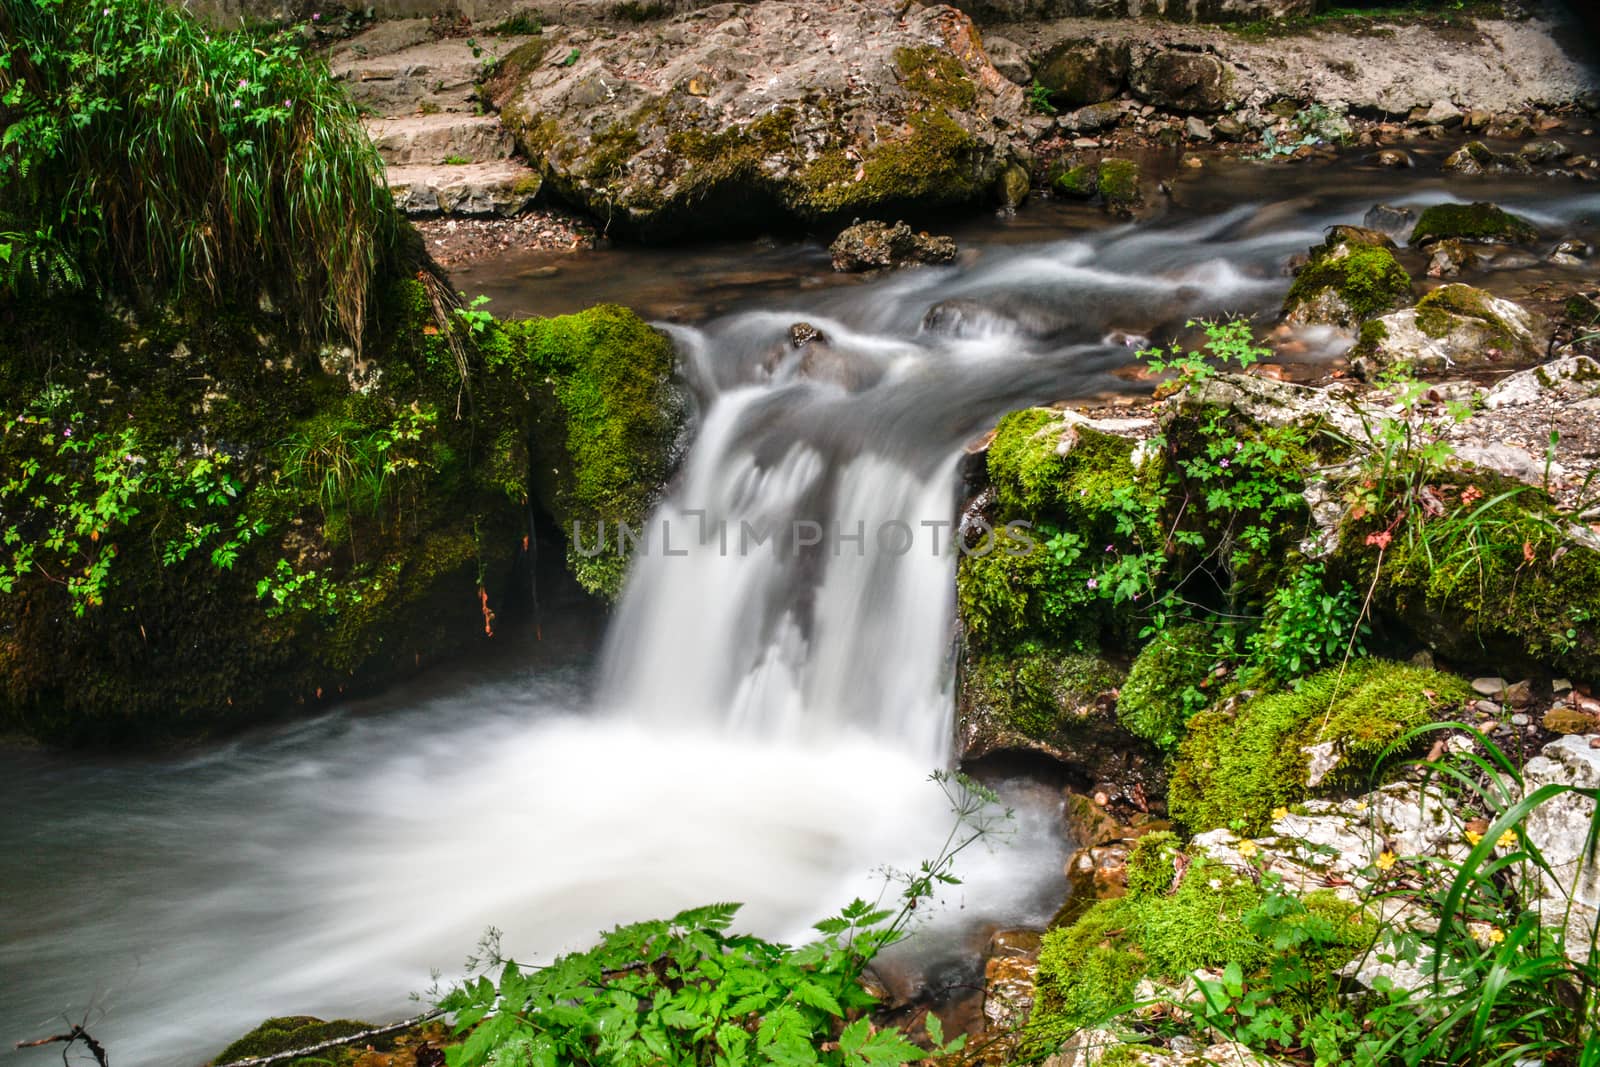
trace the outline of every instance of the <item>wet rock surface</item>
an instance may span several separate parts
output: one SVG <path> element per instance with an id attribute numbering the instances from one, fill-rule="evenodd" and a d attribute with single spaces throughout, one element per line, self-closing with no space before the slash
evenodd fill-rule
<path id="1" fill-rule="evenodd" d="M 948 237 L 931 235 L 924 231 L 916 231 L 904 222 L 889 223 L 870 221 L 855 224 L 842 231 L 829 248 L 833 268 L 837 271 L 854 272 L 916 264 L 944 264 L 954 260 L 957 253 L 955 242 Z"/>

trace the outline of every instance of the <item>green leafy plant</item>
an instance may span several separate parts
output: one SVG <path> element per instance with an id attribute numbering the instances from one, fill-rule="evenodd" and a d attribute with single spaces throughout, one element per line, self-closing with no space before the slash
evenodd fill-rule
<path id="1" fill-rule="evenodd" d="M 133 428 L 93 431 L 82 412 L 65 410 L 72 402 L 71 392 L 58 388 L 44 390 L 24 413 L 0 424 L 5 450 L 13 456 L 12 476 L 0 485 L 0 541 L 7 547 L 9 559 L 0 560 L 0 593 L 12 593 L 18 581 L 36 574 L 67 589 L 74 614 L 80 616 L 106 601 L 121 552 L 148 546 L 162 566 L 174 567 L 203 547 L 215 569 L 232 570 L 243 547 L 267 531 L 267 522 L 247 514 L 239 504 L 243 484 L 227 454 L 181 455 L 176 449 L 148 449 Z M 143 539 L 133 538 L 134 529 L 147 531 Z"/>
<path id="2" fill-rule="evenodd" d="M 0 175 L 8 190 L 0 224 L 13 248 L 4 287 L 12 292 L 93 286 L 130 292 L 163 291 L 246 297 L 251 305 L 265 289 L 312 334 L 337 329 L 359 347 L 374 279 L 397 234 L 395 209 L 384 183 L 382 162 L 361 127 L 356 108 L 322 62 L 304 57 L 296 34 L 214 33 L 178 6 L 158 0 L 36 0 L 0 6 Z"/>
<path id="3" fill-rule="evenodd" d="M 1035 80 L 1027 92 L 1027 99 L 1029 107 L 1038 114 L 1053 115 L 1058 114 L 1058 110 L 1052 102 L 1052 90 Z"/>
<path id="4" fill-rule="evenodd" d="M 900 878 L 900 907 L 888 909 L 859 899 L 816 927 L 820 938 L 796 948 L 729 932 L 739 905 L 717 904 L 682 912 L 670 919 L 631 924 L 609 932 L 594 949 L 562 956 L 546 967 L 527 967 L 501 958 L 494 930 L 486 939 L 479 966 L 498 970 L 497 981 L 486 974 L 459 986 L 441 1001 L 466 1041 L 448 1051 L 451 1067 L 517 1062 L 548 1067 L 656 1067 L 660 1065 L 838 1065 L 842 1067 L 888 1067 L 961 1050 L 965 1038 L 946 1041 L 937 1016 L 927 1016 L 925 1050 L 898 1026 L 875 1027 L 867 1014 L 877 1001 L 861 984 L 862 971 L 881 950 L 905 937 L 917 908 L 927 903 L 939 886 L 957 883 L 951 868 L 958 853 L 996 830 L 993 794 L 966 778 L 936 774 L 956 813 L 956 823 L 938 855 Z"/>
<path id="5" fill-rule="evenodd" d="M 1370 633 L 1370 626 L 1365 622 L 1361 595 L 1348 581 L 1329 591 L 1322 563 L 1312 562 L 1299 567 L 1285 584 L 1275 590 L 1261 629 L 1252 634 L 1248 642 L 1253 665 L 1283 684 L 1294 684 L 1298 679 L 1349 654 L 1365 655 L 1362 639 Z"/>

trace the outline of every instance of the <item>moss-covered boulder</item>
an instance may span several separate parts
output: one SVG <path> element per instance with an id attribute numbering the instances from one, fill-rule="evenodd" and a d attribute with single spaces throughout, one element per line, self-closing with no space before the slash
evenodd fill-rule
<path id="1" fill-rule="evenodd" d="M 689 10 L 613 35 L 596 36 L 581 28 L 547 28 L 534 55 L 507 57 L 486 88 L 526 155 L 545 175 L 544 191 L 607 220 L 611 227 L 649 240 L 769 229 L 785 219 L 796 225 L 979 202 L 992 196 L 1012 157 L 1003 127 L 1016 128 L 1027 114 L 1024 92 L 992 66 L 970 21 L 943 8 L 914 8 L 901 19 L 893 7 L 807 3 L 755 5 L 733 17 L 725 7 Z M 827 58 L 793 45 L 820 33 L 830 40 Z"/>
<path id="2" fill-rule="evenodd" d="M 1059 196 L 1075 199 L 1092 199 L 1098 196 L 1107 211 L 1129 217 L 1143 201 L 1140 165 L 1132 160 L 1117 158 L 1106 158 L 1098 161 L 1073 165 L 1059 172 L 1051 181 L 1051 188 Z"/>
<path id="3" fill-rule="evenodd" d="M 0 376 L 8 427 L 0 442 L 5 540 L 12 546 L 0 575 L 0 721 L 5 728 L 61 741 L 105 742 L 208 733 L 385 684 L 489 637 L 534 582 L 572 582 L 533 560 L 560 560 L 573 520 L 640 521 L 666 475 L 678 418 L 670 343 L 630 313 L 613 307 L 562 318 L 503 324 L 450 313 L 414 278 L 384 286 L 363 352 L 310 344 L 274 311 L 173 306 L 117 315 L 87 297 L 11 306 L 2 332 L 8 358 Z M 624 562 L 613 557 L 573 561 L 579 584 L 599 594 L 615 592 Z"/>
<path id="4" fill-rule="evenodd" d="M 1043 940 L 1036 979 L 1036 1005 L 1023 1039 L 1024 1048 L 1047 1052 L 1077 1030 L 1102 1024 L 1134 1007 L 1141 980 L 1150 979 L 1159 985 L 1178 986 L 1196 970 L 1237 964 L 1245 975 L 1270 967 L 1281 949 L 1246 925 L 1245 916 L 1265 899 L 1265 890 L 1245 871 L 1208 860 L 1204 855 L 1186 856 L 1172 833 L 1154 833 L 1140 839 L 1127 859 L 1127 895 L 1097 902 L 1068 925 L 1049 930 Z M 1286 928 L 1314 922 L 1334 935 L 1300 951 L 1317 972 L 1329 975 L 1370 944 L 1375 930 L 1354 907 L 1326 890 L 1290 902 L 1281 920 Z"/>
<path id="5" fill-rule="evenodd" d="M 271 1017 L 244 1036 L 231 1043 L 214 1058 L 214 1062 L 222 1064 L 277 1055 L 314 1046 L 326 1041 L 347 1037 L 371 1029 L 371 1024 L 349 1020 L 326 1021 L 312 1016 Z"/>
<path id="6" fill-rule="evenodd" d="M 1324 244 L 1312 250 L 1311 260 L 1297 273 L 1284 304 L 1285 319 L 1294 325 L 1327 324 L 1351 327 L 1411 302 L 1412 278 L 1396 260 L 1385 235 L 1352 227 L 1340 227 Z"/>
<path id="7" fill-rule="evenodd" d="M 1419 218 L 1409 238 L 1409 244 L 1421 247 L 1434 240 L 1449 238 L 1478 242 L 1523 243 L 1535 241 L 1539 234 L 1532 224 L 1505 211 L 1492 203 L 1479 202 L 1470 204 L 1438 204 L 1426 209 Z"/>
<path id="8" fill-rule="evenodd" d="M 1461 662 L 1489 662 L 1507 670 L 1541 667 L 1579 678 L 1600 676 L 1600 536 L 1554 511 L 1540 487 L 1514 483 L 1495 476 L 1457 474 L 1442 495 L 1448 514 L 1473 517 L 1471 521 L 1440 523 L 1417 538 L 1395 541 L 1388 548 L 1375 591 L 1375 604 L 1440 652 Z M 1372 568 L 1379 550 L 1367 541 L 1375 529 L 1370 519 L 1346 525 L 1341 550 L 1348 566 Z"/>
<path id="9" fill-rule="evenodd" d="M 1061 108 L 1071 109 L 1115 99 L 1125 86 L 1129 67 L 1129 51 L 1125 43 L 1077 39 L 1060 42 L 1040 57 L 1035 72 L 1035 81 L 1049 91 L 1052 103 Z"/>
<path id="10" fill-rule="evenodd" d="M 1174 819 L 1193 833 L 1231 825 L 1256 833 L 1268 825 L 1272 811 L 1316 793 L 1364 785 L 1382 753 L 1408 732 L 1450 711 L 1472 697 L 1470 688 L 1463 680 L 1438 672 L 1377 660 L 1361 660 L 1305 678 L 1294 691 L 1235 698 L 1190 719 L 1169 784 L 1168 806 Z"/>
<path id="11" fill-rule="evenodd" d="M 1182 736 L 1189 718 L 1213 702 L 1216 694 L 1210 684 L 1217 662 L 1214 628 L 1203 623 L 1191 623 L 1160 631 L 1136 657 L 1120 690 L 1116 707 L 1118 719 L 1130 733 L 1163 749 L 1174 749 Z"/>
<path id="12" fill-rule="evenodd" d="M 1517 303 L 1464 284 L 1452 283 L 1433 290 L 1412 308 L 1394 312 L 1366 324 L 1351 359 L 1359 374 L 1369 379 L 1388 367 L 1405 366 L 1414 374 L 1427 375 L 1492 368 L 1509 370 L 1538 363 L 1546 350 L 1546 324 Z"/>

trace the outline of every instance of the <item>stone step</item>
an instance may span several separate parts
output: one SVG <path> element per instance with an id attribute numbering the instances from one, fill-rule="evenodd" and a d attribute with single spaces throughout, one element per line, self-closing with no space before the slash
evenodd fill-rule
<path id="1" fill-rule="evenodd" d="M 390 51 L 363 52 L 358 38 L 334 57 L 331 67 L 335 76 L 347 82 L 350 95 L 358 104 L 380 116 L 395 117 L 420 113 L 473 112 L 476 107 L 474 97 L 477 79 L 494 57 L 505 55 L 528 38 L 498 37 L 478 41 L 479 54 L 462 38 L 431 40 Z"/>
<path id="2" fill-rule="evenodd" d="M 542 180 L 539 173 L 517 160 L 502 160 L 459 165 L 404 165 L 388 167 L 388 181 L 397 206 L 408 215 L 512 216 L 528 209 L 539 190 Z"/>
<path id="3" fill-rule="evenodd" d="M 367 131 L 386 163 L 392 166 L 442 164 L 451 159 L 475 163 L 507 159 L 512 155 L 513 141 L 497 117 L 442 112 L 433 114 L 371 119 L 366 122 Z"/>

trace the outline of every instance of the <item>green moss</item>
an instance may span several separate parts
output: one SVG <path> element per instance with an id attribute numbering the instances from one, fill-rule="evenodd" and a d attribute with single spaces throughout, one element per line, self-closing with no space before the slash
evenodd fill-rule
<path id="1" fill-rule="evenodd" d="M 497 324 L 505 342 L 491 348 L 487 363 L 492 373 L 504 373 L 528 385 L 534 401 L 530 440 L 533 458 L 533 486 L 542 505 L 569 538 L 576 522 L 586 525 L 586 545 L 596 542 L 596 523 L 605 522 L 614 532 L 616 522 L 641 523 L 668 471 L 677 427 L 678 406 L 671 382 L 674 364 L 671 342 L 624 307 L 602 305 L 574 315 Z M 626 563 L 611 551 L 591 558 L 574 553 L 568 559 L 581 584 L 592 591 L 613 597 L 619 589 Z"/>
<path id="2" fill-rule="evenodd" d="M 1004 656 L 980 657 L 969 662 L 963 674 L 964 706 L 981 708 L 998 730 L 1057 747 L 1070 747 L 1082 709 L 1094 707 L 1098 695 L 1114 690 L 1123 678 L 1120 670 L 1096 655 L 1036 649 Z"/>
<path id="3" fill-rule="evenodd" d="M 1150 898 L 1163 896 L 1170 891 L 1177 876 L 1177 858 L 1180 851 L 1180 841 L 1176 834 L 1169 831 L 1160 831 L 1140 837 L 1128 854 L 1126 865 L 1128 895 L 1134 898 Z"/>
<path id="4" fill-rule="evenodd" d="M 1270 948 L 1247 931 L 1240 919 L 1263 898 L 1256 883 L 1226 868 L 1199 859 L 1191 863 L 1175 891 L 1154 890 L 1160 875 L 1137 879 L 1151 890 L 1096 903 L 1070 926 L 1045 933 L 1036 980 L 1037 1002 L 1024 1043 L 1039 1046 L 1055 1043 L 1078 1029 L 1094 1026 L 1132 1007 L 1136 985 L 1146 976 L 1177 982 L 1194 970 L 1238 961 L 1248 972 L 1266 962 Z M 1169 838 L 1149 846 L 1152 854 L 1176 855 Z"/>
<path id="5" fill-rule="evenodd" d="M 1332 741 L 1340 760 L 1317 788 L 1322 791 L 1363 786 L 1384 749 L 1407 732 L 1431 720 L 1435 713 L 1467 699 L 1471 691 L 1460 679 L 1436 672 L 1378 660 L 1358 660 L 1343 668 L 1333 668 L 1304 679 L 1296 691 L 1261 695 L 1234 706 L 1211 709 L 1192 718 L 1171 778 L 1168 801 L 1172 817 L 1194 833 L 1237 824 L 1254 833 L 1268 825 L 1271 811 L 1308 797 L 1308 746 Z"/>
<path id="6" fill-rule="evenodd" d="M 1430 240 L 1445 238 L 1458 238 L 1463 240 L 1525 242 L 1537 239 L 1537 231 L 1529 222 L 1508 213 L 1491 203 L 1480 202 L 1471 204 L 1440 204 L 1427 208 L 1418 220 L 1409 239 L 1411 245 L 1420 245 Z"/>
<path id="7" fill-rule="evenodd" d="M 249 1033 L 230 1044 L 215 1058 L 215 1062 L 226 1063 L 244 1059 L 269 1056 L 311 1046 L 332 1039 L 349 1036 L 371 1028 L 371 1024 L 347 1020 L 326 1021 L 308 1016 L 270 1018 Z"/>
<path id="8" fill-rule="evenodd" d="M 1108 503 L 1111 495 L 1136 481 L 1132 463 L 1133 441 L 1083 427 L 1070 427 L 1058 412 L 1041 407 L 1012 412 L 1001 419 L 988 449 L 986 466 L 1000 506 L 1008 514 L 1032 516 L 1055 508 L 1084 519 L 1096 513 Z M 1063 440 L 1070 440 L 1071 448 L 1062 454 Z"/>
<path id="9" fill-rule="evenodd" d="M 1051 184 L 1054 191 L 1060 195 L 1083 199 L 1089 199 L 1096 195 L 1099 187 L 1098 165 L 1090 163 L 1075 165 L 1054 178 Z"/>
<path id="10" fill-rule="evenodd" d="M 893 56 L 902 81 L 909 91 L 931 102 L 961 109 L 971 108 L 977 97 L 977 87 L 959 61 L 945 50 L 930 45 L 897 48 Z"/>
<path id="11" fill-rule="evenodd" d="M 1100 161 L 1098 169 L 1098 191 L 1107 206 L 1116 209 L 1130 208 L 1141 201 L 1139 165 L 1131 160 L 1108 158 Z"/>
<path id="12" fill-rule="evenodd" d="M 615 123 L 591 138 L 589 155 L 584 170 L 585 179 L 605 185 L 621 176 L 629 159 L 638 152 L 641 142 L 636 128 L 626 123 Z"/>
<path id="13" fill-rule="evenodd" d="M 1282 952 L 1274 943 L 1287 944 L 1329 982 L 1336 971 L 1373 942 L 1376 925 L 1331 891 L 1314 891 L 1295 903 L 1273 905 L 1270 930 L 1257 924 L 1258 909 L 1268 893 L 1255 879 L 1198 856 L 1179 874 L 1177 839 L 1168 833 L 1145 836 L 1129 858 L 1129 894 L 1123 897 L 1097 902 L 1070 925 L 1053 929 L 1044 934 L 1037 973 L 1035 1010 L 1022 1037 L 1023 1054 L 1047 1053 L 1075 1031 L 1099 1025 L 1134 1008 L 1134 995 L 1140 981 L 1148 977 L 1176 986 L 1195 971 L 1237 964 L 1246 976 L 1272 968 Z M 1317 927 L 1314 937 L 1293 936 L 1294 927 Z"/>
<path id="14" fill-rule="evenodd" d="M 1215 661 L 1212 628 L 1204 624 L 1192 623 L 1160 631 L 1135 659 L 1117 702 L 1117 718 L 1130 732 L 1163 748 L 1175 748 L 1189 718 L 1210 702 L 1205 687 Z"/>
<path id="15" fill-rule="evenodd" d="M 1537 490 L 1479 473 L 1472 480 L 1483 497 L 1468 511 L 1472 518 L 1435 524 L 1429 545 L 1398 539 L 1388 550 L 1375 595 L 1380 607 L 1449 656 L 1514 664 L 1539 664 L 1582 678 L 1600 673 L 1600 553 L 1566 536 L 1566 522 Z M 1371 569 L 1376 551 L 1365 543 L 1368 528 L 1357 523 L 1343 533 L 1342 544 L 1353 565 Z"/>
<path id="16" fill-rule="evenodd" d="M 825 153 L 800 173 L 792 196 L 794 208 L 807 217 L 839 215 L 881 206 L 914 202 L 928 206 L 968 202 L 980 198 L 986 189 L 977 165 L 977 140 L 941 108 L 911 114 L 903 136 L 888 135 L 873 148 L 858 167 L 841 149 Z"/>
<path id="17" fill-rule="evenodd" d="M 1331 290 L 1339 296 L 1358 321 L 1372 318 L 1409 303 L 1412 285 L 1411 277 L 1386 248 L 1344 242 L 1317 255 L 1296 275 L 1285 302 L 1285 311 L 1289 312 Z"/>
<path id="18" fill-rule="evenodd" d="M 1489 303 L 1491 295 L 1485 291 L 1459 283 L 1443 285 L 1428 294 L 1416 305 L 1416 324 L 1419 330 L 1431 337 L 1440 338 L 1448 335 L 1462 318 L 1475 319 L 1489 329 L 1490 344 L 1507 349 L 1515 348 L 1516 334 L 1508 323 L 1494 312 Z"/>

